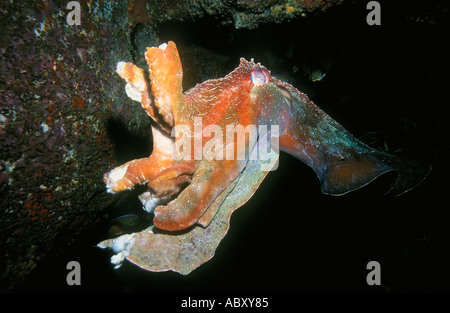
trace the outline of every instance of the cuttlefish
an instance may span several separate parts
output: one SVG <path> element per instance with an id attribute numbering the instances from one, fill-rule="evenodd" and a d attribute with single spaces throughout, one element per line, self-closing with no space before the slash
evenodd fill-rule
<path id="1" fill-rule="evenodd" d="M 291 85 L 275 78 L 262 64 L 240 58 L 239 66 L 223 78 L 208 80 L 182 93 L 182 66 L 175 43 L 171 42 L 146 49 L 145 58 L 149 68 L 149 76 L 140 68 L 131 63 L 119 62 L 116 71 L 126 82 L 125 91 L 130 98 L 139 102 L 152 121 L 153 149 L 149 157 L 130 161 L 105 174 L 104 179 L 108 192 L 113 193 L 131 189 L 136 185 L 146 185 L 149 189 L 139 197 L 145 209 L 154 214 L 153 225 L 142 231 L 103 241 L 97 246 L 112 248 L 116 254 L 110 260 L 117 268 L 125 259 L 149 271 L 173 271 L 186 275 L 211 258 L 221 240 L 228 231 L 231 214 L 251 197 L 269 171 L 276 168 L 280 150 L 291 154 L 311 167 L 321 182 L 321 192 L 330 195 L 342 195 L 364 186 L 386 172 L 395 171 L 398 178 L 389 190 L 392 195 L 402 194 L 420 183 L 426 175 L 427 169 L 372 148 L 357 139 L 317 106 L 304 94 Z"/>

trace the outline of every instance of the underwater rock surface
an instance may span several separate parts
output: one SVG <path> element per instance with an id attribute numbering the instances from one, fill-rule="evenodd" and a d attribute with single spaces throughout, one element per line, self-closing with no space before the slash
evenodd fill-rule
<path id="1" fill-rule="evenodd" d="M 133 28 L 127 16 L 127 1 L 105 1 L 81 2 L 81 25 L 69 25 L 67 21 L 67 1 L 20 1 L 16 2 L 3 2 L 0 9 L 0 27 L 2 31 L 0 42 L 0 195 L 0 241 L 2 253 L 0 261 L 2 291 L 10 289 L 36 266 L 39 260 L 53 248 L 71 243 L 74 237 L 92 226 L 112 199 L 106 195 L 102 178 L 103 172 L 114 164 L 114 141 L 108 133 L 120 126 L 144 135 L 148 126 L 148 119 L 137 106 L 131 105 L 124 94 L 118 92 L 120 78 L 113 74 L 118 61 L 131 58 L 130 34 Z"/>
<path id="2" fill-rule="evenodd" d="M 233 24 L 237 30 L 238 28 L 252 29 L 256 28 L 261 24 L 272 22 L 279 23 L 292 20 L 299 17 L 305 17 L 312 12 L 319 11 L 325 12 L 330 7 L 343 3 L 345 0 L 272 0 L 268 1 L 264 0 L 238 1 L 217 0 L 213 1 L 209 0 L 185 1 L 169 0 L 147 0 L 147 7 L 153 8 L 149 12 L 148 18 L 153 22 L 164 22 L 172 20 L 184 21 L 193 20 L 209 16 L 221 21 L 222 25 Z M 135 0 L 131 1 L 136 8 L 143 8 L 145 0 Z M 135 12 L 136 20 L 145 20 L 142 16 L 142 11 L 137 10 L 130 12 Z"/>

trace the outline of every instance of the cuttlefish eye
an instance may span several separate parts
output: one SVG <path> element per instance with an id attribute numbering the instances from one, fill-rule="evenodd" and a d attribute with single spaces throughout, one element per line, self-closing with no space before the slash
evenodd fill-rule
<path id="1" fill-rule="evenodd" d="M 255 86 L 260 86 L 265 84 L 269 82 L 269 74 L 264 70 L 253 70 L 250 77 L 252 82 Z"/>

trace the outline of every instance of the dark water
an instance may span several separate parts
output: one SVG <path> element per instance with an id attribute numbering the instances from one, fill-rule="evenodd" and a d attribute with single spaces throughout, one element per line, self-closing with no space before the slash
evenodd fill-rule
<path id="1" fill-rule="evenodd" d="M 218 248 L 214 258 L 187 276 L 171 273 L 152 273 L 144 271 L 126 262 L 116 271 L 109 262 L 110 252 L 94 247 L 98 242 L 109 237 L 108 232 L 113 217 L 128 214 L 139 214 L 139 227 L 146 223 L 138 201 L 130 199 L 125 209 L 115 206 L 94 229 L 78 238 L 63 251 L 48 256 L 20 287 L 18 291 L 176 291 L 180 292 L 243 291 L 265 292 L 286 291 L 449 291 L 450 264 L 448 214 L 448 165 L 445 153 L 449 147 L 447 136 L 448 77 L 449 61 L 448 34 L 443 30 L 448 24 L 448 15 L 443 8 L 427 7 L 386 4 L 382 3 L 382 25 L 369 27 L 365 19 L 367 12 L 362 5 L 332 9 L 328 14 L 299 22 L 265 25 L 255 30 L 236 30 L 231 27 L 212 27 L 211 20 L 201 20 L 194 23 L 173 23 L 158 25 L 162 41 L 173 40 L 178 44 L 183 63 L 182 46 L 197 46 L 230 57 L 230 70 L 238 65 L 239 57 L 254 58 L 288 80 L 357 137 L 369 134 L 377 148 L 432 164 L 433 170 L 425 182 L 418 188 L 399 198 L 384 197 L 383 193 L 393 177 L 384 177 L 367 188 L 342 197 L 332 197 L 321 194 L 317 178 L 307 166 L 283 153 L 278 170 L 269 174 L 252 199 L 233 214 L 229 232 Z M 367 286 L 367 262 L 377 260 L 382 267 L 381 286 Z M 66 264 L 74 259 L 81 264 L 81 286 L 68 286 Z M 322 82 L 312 83 L 303 72 L 307 67 L 322 68 L 330 65 Z"/>

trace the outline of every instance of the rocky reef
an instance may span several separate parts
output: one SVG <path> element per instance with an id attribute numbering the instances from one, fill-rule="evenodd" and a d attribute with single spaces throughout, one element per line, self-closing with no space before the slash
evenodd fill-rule
<path id="1" fill-rule="evenodd" d="M 114 153 L 114 143 L 108 136 L 111 125 L 118 121 L 126 124 L 130 132 L 145 134 L 147 118 L 126 101 L 122 94 L 117 92 L 119 78 L 113 74 L 117 61 L 131 57 L 129 37 L 133 27 L 127 17 L 127 4 L 122 1 L 81 1 L 81 25 L 68 25 L 66 1 L 2 2 L 0 10 L 1 19 L 0 56 L 1 79 L 0 84 L 0 195 L 0 227 L 2 288 L 9 289 L 29 273 L 49 251 L 71 243 L 75 237 L 96 223 L 111 199 L 105 195 L 102 173 L 115 162 Z"/>
<path id="2" fill-rule="evenodd" d="M 166 0 L 162 1 L 156 0 L 147 0 L 147 8 L 151 8 L 148 12 L 148 20 L 157 23 L 174 20 L 179 21 L 186 21 L 199 19 L 208 16 L 218 20 L 223 25 L 227 25 L 232 24 L 237 29 L 243 28 L 248 29 L 254 29 L 262 24 L 274 22 L 279 23 L 291 21 L 300 18 L 305 18 L 312 13 L 325 12 L 329 8 L 336 5 L 341 4 L 344 0 L 273 0 L 267 1 L 263 0 L 239 1 L 218 0 L 218 1 L 205 0 L 185 2 L 186 1 Z M 143 9 L 145 0 L 137 0 L 135 6 Z M 136 20 L 145 20 L 140 16 L 136 16 Z"/>

